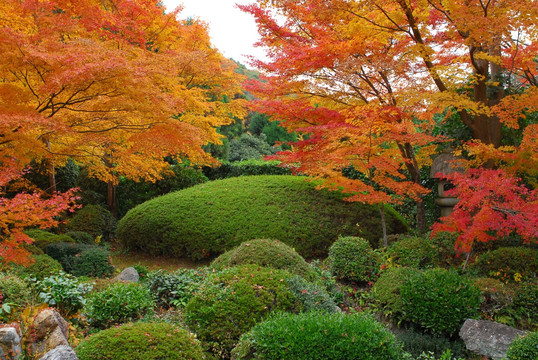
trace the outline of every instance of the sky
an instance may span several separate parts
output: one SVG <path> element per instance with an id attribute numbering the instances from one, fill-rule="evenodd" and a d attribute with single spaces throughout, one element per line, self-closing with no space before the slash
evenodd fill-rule
<path id="1" fill-rule="evenodd" d="M 250 4 L 255 2 L 255 0 L 162 0 L 168 11 L 174 10 L 178 5 L 183 4 L 185 9 L 179 14 L 179 18 L 197 17 L 209 24 L 209 33 L 211 37 L 213 45 L 225 56 L 236 60 L 249 67 L 247 55 L 253 56 L 257 58 L 264 58 L 264 51 L 259 48 L 254 48 L 254 44 L 259 38 L 256 25 L 252 15 L 241 12 L 234 4 Z"/>

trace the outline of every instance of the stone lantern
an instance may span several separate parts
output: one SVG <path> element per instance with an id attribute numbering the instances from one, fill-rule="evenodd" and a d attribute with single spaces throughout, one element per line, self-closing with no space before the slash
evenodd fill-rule
<path id="1" fill-rule="evenodd" d="M 451 150 L 447 150 L 435 157 L 433 161 L 430 173 L 430 178 L 434 178 L 438 179 L 438 198 L 435 199 L 435 203 L 441 208 L 441 217 L 449 216 L 452 212 L 454 207 L 457 203 L 458 199 L 453 197 L 447 196 L 445 192 L 450 185 L 449 181 L 436 177 L 436 174 L 441 173 L 445 175 L 456 172 L 463 172 L 464 168 L 459 161 L 461 158 L 456 157 Z"/>

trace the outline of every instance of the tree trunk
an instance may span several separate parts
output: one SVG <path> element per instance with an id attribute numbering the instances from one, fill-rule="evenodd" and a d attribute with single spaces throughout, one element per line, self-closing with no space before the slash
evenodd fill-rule
<path id="1" fill-rule="evenodd" d="M 48 158 L 46 162 L 48 169 L 47 169 L 49 181 L 49 187 L 48 192 L 52 194 L 53 192 L 54 194 L 57 190 L 55 172 L 55 167 L 54 162 L 52 158 Z M 46 139 L 47 140 L 44 140 L 46 146 L 50 153 L 51 149 L 51 145 L 50 140 Z"/>
<path id="2" fill-rule="evenodd" d="M 387 230 L 385 213 L 385 209 L 383 204 L 376 204 L 378 205 L 378 209 L 380 213 L 381 219 L 382 228 L 383 238 L 383 244 L 385 249 L 388 247 Z"/>
<path id="3" fill-rule="evenodd" d="M 115 186 L 113 182 L 108 182 L 107 185 L 107 204 L 108 210 L 112 213 L 114 217 L 117 217 L 116 195 L 116 184 Z"/>

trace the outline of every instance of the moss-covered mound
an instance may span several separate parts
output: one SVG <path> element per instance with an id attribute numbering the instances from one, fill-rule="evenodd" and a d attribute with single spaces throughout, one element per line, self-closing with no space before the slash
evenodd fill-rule
<path id="1" fill-rule="evenodd" d="M 308 263 L 291 247 L 277 240 L 263 239 L 254 239 L 256 240 L 247 241 L 235 248 L 221 255 L 211 263 L 211 267 L 219 270 L 224 268 L 238 265 L 253 264 L 276 269 L 281 269 L 289 271 L 290 273 L 297 274 L 305 278 L 310 279 L 315 277 L 315 273 Z"/>
<path id="2" fill-rule="evenodd" d="M 247 176 L 210 182 L 159 197 L 131 209 L 119 223 L 117 231 L 117 238 L 130 249 L 156 254 L 166 254 L 197 259 L 217 255 L 238 245 L 242 242 L 258 238 L 269 238 L 278 239 L 295 248 L 298 253 L 307 258 L 326 254 L 329 247 L 340 235 L 361 236 L 376 244 L 382 232 L 379 213 L 375 207 L 356 203 L 348 203 L 342 200 L 343 196 L 336 192 L 315 190 L 315 184 L 305 181 L 304 177 L 282 176 Z M 406 232 L 406 226 L 401 218 L 391 209 L 387 209 L 387 224 L 389 233 Z"/>

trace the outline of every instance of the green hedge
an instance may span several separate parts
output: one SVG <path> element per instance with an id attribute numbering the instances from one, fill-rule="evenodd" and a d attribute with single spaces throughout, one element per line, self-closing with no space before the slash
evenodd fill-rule
<path id="1" fill-rule="evenodd" d="M 344 202 L 340 193 L 315 189 L 315 184 L 305 181 L 305 177 L 281 176 L 248 176 L 210 182 L 163 196 L 144 203 L 130 210 L 118 224 L 117 237 L 127 248 L 154 254 L 166 254 L 191 258 L 195 260 L 220 254 L 244 241 L 260 238 L 278 239 L 295 248 L 298 253 L 307 258 L 326 255 L 329 247 L 340 235 L 361 236 L 376 245 L 382 233 L 378 210 L 374 207 L 362 204 Z M 407 228 L 402 219 L 394 210 L 387 208 L 387 224 L 389 233 L 405 232 Z"/>

